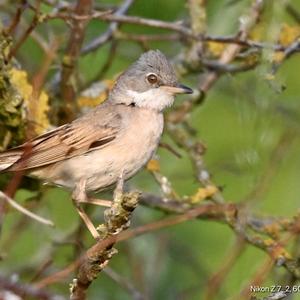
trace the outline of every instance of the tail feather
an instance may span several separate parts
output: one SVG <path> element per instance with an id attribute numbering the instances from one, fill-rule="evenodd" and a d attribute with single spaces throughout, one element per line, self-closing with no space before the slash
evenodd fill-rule
<path id="1" fill-rule="evenodd" d="M 1 153 L 0 151 L 0 172 L 6 171 L 8 169 L 16 162 L 20 159 L 22 155 L 22 151 L 13 149 Z"/>

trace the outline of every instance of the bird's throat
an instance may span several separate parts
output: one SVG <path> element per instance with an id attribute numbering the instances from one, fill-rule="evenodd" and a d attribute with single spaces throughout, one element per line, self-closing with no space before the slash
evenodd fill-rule
<path id="1" fill-rule="evenodd" d="M 154 88 L 144 92 L 139 92 L 131 90 L 128 90 L 127 93 L 128 97 L 130 98 L 132 103 L 133 103 L 138 107 L 152 109 L 158 111 L 162 111 L 166 108 L 171 106 L 172 105 L 174 101 L 174 97 L 173 95 L 162 90 L 158 88 Z"/>

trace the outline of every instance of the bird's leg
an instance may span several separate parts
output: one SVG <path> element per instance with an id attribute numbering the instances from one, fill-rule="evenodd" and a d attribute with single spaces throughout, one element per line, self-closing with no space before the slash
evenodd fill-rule
<path id="1" fill-rule="evenodd" d="M 85 188 L 86 182 L 85 180 L 80 180 L 80 181 L 76 186 L 72 194 L 72 198 L 74 205 L 76 208 L 81 218 L 84 222 L 90 232 L 95 239 L 98 239 L 100 236 L 98 232 L 92 222 L 88 216 L 84 211 L 80 205 L 80 203 L 87 203 L 88 201 Z"/>
<path id="2" fill-rule="evenodd" d="M 109 200 L 105 200 L 101 199 L 93 198 L 88 197 L 85 191 L 85 188 L 84 189 L 81 190 L 84 190 L 83 194 L 77 201 L 80 203 L 92 204 L 104 207 L 111 207 L 111 203 L 113 203 Z M 85 183 L 84 182 L 84 187 L 85 187 Z M 82 182 L 81 185 L 83 185 Z"/>
<path id="3" fill-rule="evenodd" d="M 72 194 L 72 198 L 74 205 L 77 209 L 78 213 L 91 233 L 94 238 L 98 239 L 100 236 L 97 230 L 93 224 L 88 216 L 82 208 L 80 204 L 83 203 L 99 205 L 100 206 L 111 207 L 113 203 L 112 201 L 92 198 L 88 198 L 85 187 L 86 185 L 86 180 L 81 180 L 76 186 Z M 118 179 L 116 187 L 114 191 L 113 199 L 117 202 L 121 201 L 123 195 L 123 191 L 124 181 L 123 170 Z"/>
<path id="4" fill-rule="evenodd" d="M 112 201 L 108 200 L 99 199 L 87 197 L 84 199 L 80 199 L 80 203 L 92 204 L 105 207 L 111 207 Z"/>
<path id="5" fill-rule="evenodd" d="M 124 172 L 122 171 L 117 181 L 116 187 L 114 191 L 113 197 L 114 201 L 118 198 L 122 197 L 123 193 L 124 185 Z"/>

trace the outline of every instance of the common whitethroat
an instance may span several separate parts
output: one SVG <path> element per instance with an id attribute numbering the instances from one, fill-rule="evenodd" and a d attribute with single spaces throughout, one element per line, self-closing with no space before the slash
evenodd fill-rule
<path id="1" fill-rule="evenodd" d="M 138 172 L 149 160 L 157 149 L 163 130 L 164 123 L 163 116 L 164 109 L 172 105 L 176 94 L 189 94 L 194 91 L 178 82 L 174 69 L 165 56 L 158 50 L 150 50 L 144 54 L 123 73 L 119 77 L 105 102 L 72 122 L 61 126 L 19 146 L 0 153 L 0 172 L 7 172 L 24 170 L 30 175 L 51 183 L 73 190 L 73 197 L 77 202 L 89 202 L 86 193 L 93 191 L 100 191 L 112 186 L 120 180 L 127 180 Z M 81 216 L 95 238 L 99 235 L 91 222 L 80 207 L 76 205 Z"/>

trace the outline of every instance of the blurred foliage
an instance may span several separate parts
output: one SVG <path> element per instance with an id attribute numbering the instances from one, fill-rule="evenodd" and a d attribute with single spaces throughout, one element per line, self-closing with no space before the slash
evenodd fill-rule
<path id="1" fill-rule="evenodd" d="M 23 106 L 25 110 L 30 110 L 30 104 L 32 101 L 33 87 L 29 84 L 26 72 L 15 68 L 12 68 L 10 72 L 11 83 L 17 90 L 21 95 L 24 100 Z M 48 114 L 49 109 L 48 102 L 48 96 L 43 90 L 40 95 L 38 100 L 39 106 L 34 117 L 34 120 L 27 120 L 37 124 L 35 132 L 36 134 L 40 134 L 46 131 L 44 129 L 48 129 L 50 125 L 49 123 Z"/>
<path id="2" fill-rule="evenodd" d="M 241 203 L 245 200 L 255 213 L 292 218 L 299 209 L 300 177 L 299 133 L 300 115 L 299 54 L 286 59 L 275 74 L 271 73 L 273 62 L 282 62 L 282 53 L 264 49 L 261 55 L 262 59 L 256 68 L 246 72 L 225 73 L 208 93 L 204 102 L 191 113 L 191 125 L 196 131 L 196 135 L 206 146 L 205 163 L 226 200 Z M 119 252 L 110 262 L 109 266 L 152 299 L 205 299 L 209 278 L 223 267 L 233 250 L 237 238 L 228 227 L 218 223 L 195 220 L 130 240 L 117 245 Z M 93 242 L 88 233 L 76 244 L 76 229 L 80 221 L 72 205 L 69 193 L 60 188 L 43 186 L 39 192 L 30 190 L 23 182 L 15 198 L 22 204 L 53 220 L 57 224 L 55 228 L 42 227 L 12 209 L 8 210 L 1 234 L 1 274 L 17 274 L 23 282 L 35 281 L 65 267 L 77 258 L 79 252 Z M 11 45 L 0 36 L 0 147 L 7 143 L 7 132 L 12 132 L 9 142 L 12 146 L 24 138 L 23 117 L 23 102 L 30 98 L 31 80 L 44 60 L 43 52 L 33 35 L 28 37 L 17 53 L 16 59 L 23 71 L 18 71 L 5 63 L 6 50 Z M 78 62 L 78 83 L 81 89 L 86 89 L 92 81 L 101 84 L 96 95 L 87 91 L 78 96 L 78 103 L 85 109 L 103 101 L 115 77 L 139 56 L 147 48 L 159 48 L 170 57 L 175 57 L 182 49 L 181 41 L 150 41 L 145 45 L 126 40 L 118 40 L 115 56 L 110 66 L 98 77 L 111 52 L 111 45 L 107 43 L 96 51 L 81 57 Z M 299 36 L 300 26 L 284 8 L 284 2 L 289 2 L 300 12 L 300 1 L 280 1 L 270 0 L 258 25 L 250 35 L 252 39 L 286 45 Z M 252 280 L 262 268 L 268 258 L 263 251 L 247 245 L 232 266 L 214 299 L 244 299 L 239 294 L 244 289 L 249 289 Z M 202 201 L 211 192 L 200 187 L 193 176 L 192 165 L 187 154 L 179 149 L 182 158 L 177 158 L 161 147 L 157 155 L 159 166 L 154 162 L 149 166 L 152 171 L 158 171 L 167 176 L 180 196 L 195 195 L 195 202 Z M 43 128 L 49 127 L 49 122 L 58 105 L 64 105 L 63 99 L 59 99 L 53 81 L 66 46 L 69 27 L 60 20 L 52 20 L 50 33 L 61 41 L 56 58 L 47 75 L 47 83 L 39 99 L 39 115 L 35 121 Z M 229 35 L 237 32 L 239 16 L 246 14 L 251 1 L 222 0 L 218 1 L 207 1 L 207 32 L 214 35 Z M 169 21 L 188 19 L 187 3 L 183 0 L 137 0 L 127 14 Z M 129 293 L 106 274 L 101 272 L 98 279 L 90 286 L 88 299 L 132 299 Z M 130 187 L 159 194 L 159 187 L 148 170 L 144 170 L 130 181 Z M 140 205 L 134 213 L 132 227 L 163 218 L 166 214 Z M 85 37 L 87 43 L 106 30 L 108 24 L 93 19 L 89 24 Z M 284 282 L 287 275 L 282 268 L 273 267 L 271 274 L 261 282 L 264 287 Z M 120 27 L 127 33 L 160 34 L 168 31 L 131 24 L 125 24 Z M 68 284 L 75 275 L 71 274 L 68 279 L 50 286 L 50 290 L 68 296 Z M 2 1 L 2 18 L 5 25 L 8 18 L 14 11 L 13 3 Z M 206 45 L 213 57 L 218 57 L 224 48 L 224 44 L 210 42 Z M 190 87 L 196 87 L 204 74 L 199 73 L 187 75 L 184 80 Z M 95 222 L 101 223 L 102 209 L 88 207 Z M 48 41 L 49 24 L 40 24 L 37 32 Z M 123 1 L 94 1 L 98 5 L 115 5 Z M 51 258 L 52 263 L 37 276 L 37 270 Z M 32 12 L 26 11 L 23 20 L 26 25 L 32 17 Z M 165 135 L 162 140 L 176 147 L 169 136 Z M 298 250 L 299 244 L 288 247 L 291 252 Z M 49 12 L 49 7 L 43 3 L 42 8 L 44 13 Z M 293 295 L 293 300 L 300 299 L 300 293 Z M 48 112 L 48 94 L 51 99 Z M 179 98 L 177 106 L 185 100 Z M 100 197 L 112 197 L 109 193 Z"/>
<path id="3" fill-rule="evenodd" d="M 7 56 L 11 45 L 11 41 L 8 37 L 1 34 L 0 39 L 0 106 L 0 150 L 5 150 L 8 144 L 15 144 L 20 142 L 24 137 L 24 128 L 22 125 L 23 121 L 22 114 L 22 98 L 11 82 L 11 73 L 10 75 L 11 65 L 7 63 Z"/>

